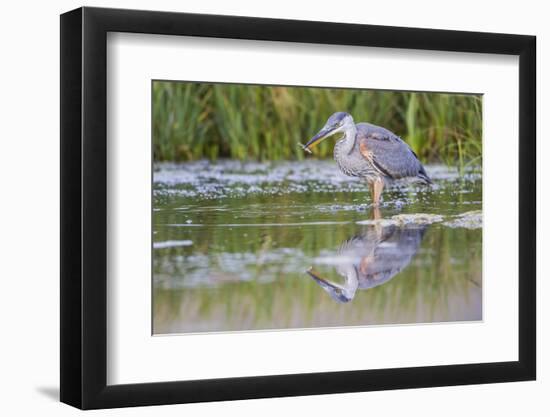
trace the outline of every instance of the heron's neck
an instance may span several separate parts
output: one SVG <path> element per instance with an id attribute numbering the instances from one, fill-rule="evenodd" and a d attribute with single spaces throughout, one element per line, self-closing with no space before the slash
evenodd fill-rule
<path id="1" fill-rule="evenodd" d="M 350 299 L 354 298 L 356 292 L 358 288 L 359 283 L 357 271 L 353 265 L 349 265 L 345 275 L 345 282 L 342 288 L 344 294 Z"/>
<path id="2" fill-rule="evenodd" d="M 332 298 L 337 300 L 342 301 L 342 298 L 338 295 L 339 293 L 343 295 L 345 299 L 345 301 L 349 301 L 353 299 L 358 288 L 359 284 L 358 273 L 353 264 L 348 264 L 341 266 L 338 270 L 339 274 L 344 277 L 344 281 L 342 284 L 334 282 L 329 282 L 328 285 L 324 285 L 322 288 L 330 294 Z"/>
<path id="3" fill-rule="evenodd" d="M 344 137 L 339 141 L 340 147 L 344 155 L 350 154 L 354 147 L 357 133 L 357 129 L 354 123 L 350 123 L 346 128 L 344 132 Z"/>

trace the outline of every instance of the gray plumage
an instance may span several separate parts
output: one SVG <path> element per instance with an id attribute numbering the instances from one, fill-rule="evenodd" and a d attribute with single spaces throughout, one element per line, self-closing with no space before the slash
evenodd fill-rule
<path id="1" fill-rule="evenodd" d="M 345 136 L 335 144 L 334 157 L 340 168 L 346 175 L 361 177 L 381 176 L 385 181 L 407 178 L 416 178 L 429 185 L 431 182 L 417 156 L 411 148 L 399 137 L 389 130 L 382 127 L 367 123 L 357 123 L 356 128 L 355 142 L 351 151 L 346 152 L 345 141 L 352 139 Z M 371 153 L 370 157 L 365 154 Z"/>
<path id="2" fill-rule="evenodd" d="M 385 183 L 404 178 L 416 179 L 426 184 L 433 184 L 415 153 L 402 139 L 392 132 L 382 127 L 367 123 L 354 123 L 352 116 L 344 112 L 337 112 L 330 117 L 325 125 L 318 134 L 313 137 L 305 146 L 306 151 L 325 138 L 338 133 L 343 133 L 342 137 L 336 144 L 334 148 L 334 157 L 339 167 L 346 175 L 365 178 L 369 184 L 373 186 L 373 199 L 376 205 Z"/>
<path id="3" fill-rule="evenodd" d="M 356 139 L 357 143 L 366 143 L 367 149 L 371 150 L 373 154 L 374 163 L 385 175 L 395 179 L 410 177 L 417 177 L 426 182 L 431 182 L 417 156 L 407 144 L 397 136 L 385 128 L 365 123 L 361 123 L 357 124 L 358 131 Z"/>

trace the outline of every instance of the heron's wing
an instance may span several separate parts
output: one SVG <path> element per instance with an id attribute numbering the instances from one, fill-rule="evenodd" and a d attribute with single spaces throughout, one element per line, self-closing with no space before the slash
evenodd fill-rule
<path id="1" fill-rule="evenodd" d="M 398 137 L 385 129 L 379 128 L 379 130 L 363 129 L 359 129 L 357 138 L 359 146 L 360 153 L 380 171 L 385 175 L 391 178 L 396 179 L 407 177 L 415 177 L 420 173 L 424 173 L 424 170 L 418 159 L 410 147 Z"/>

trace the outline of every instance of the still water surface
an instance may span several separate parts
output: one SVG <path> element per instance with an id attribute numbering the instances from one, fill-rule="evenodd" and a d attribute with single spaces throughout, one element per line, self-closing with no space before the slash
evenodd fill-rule
<path id="1" fill-rule="evenodd" d="M 156 165 L 154 175 L 153 211 L 153 330 L 155 334 L 415 323 L 482 320 L 482 229 L 481 216 L 482 200 L 481 175 L 475 170 L 463 176 L 443 166 L 428 166 L 427 171 L 436 184 L 431 188 L 408 184 L 398 184 L 384 193 L 384 203 L 378 212 L 372 209 L 366 185 L 359 180 L 341 175 L 333 161 L 265 163 L 244 163 L 228 161 Z"/>

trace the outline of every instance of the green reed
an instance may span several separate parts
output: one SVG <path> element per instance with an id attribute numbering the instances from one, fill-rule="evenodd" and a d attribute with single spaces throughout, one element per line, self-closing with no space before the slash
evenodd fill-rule
<path id="1" fill-rule="evenodd" d="M 398 92 L 391 91 L 238 85 L 154 81 L 153 86 L 153 137 L 155 161 L 178 161 L 225 158 L 267 160 L 302 159 L 306 156 L 298 143 L 304 143 L 322 127 L 330 115 L 337 111 L 348 111 L 357 122 L 365 121 L 386 127 L 403 137 L 424 162 L 442 162 L 458 166 L 461 170 L 473 164 L 480 165 L 482 156 L 482 97 L 476 95 Z M 332 157 L 332 141 L 328 140 L 315 149 L 315 157 L 321 158 Z"/>

